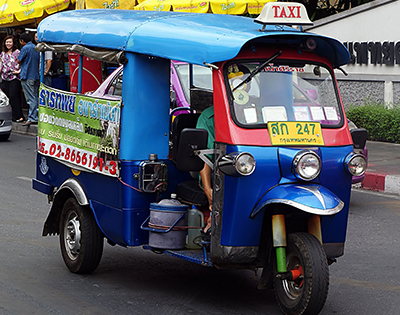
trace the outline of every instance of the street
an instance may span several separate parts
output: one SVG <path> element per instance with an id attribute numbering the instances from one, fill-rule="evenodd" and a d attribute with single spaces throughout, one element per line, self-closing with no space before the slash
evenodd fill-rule
<path id="1" fill-rule="evenodd" d="M 50 207 L 46 196 L 32 189 L 31 179 L 35 173 L 35 138 L 13 133 L 9 141 L 0 143 L 0 198 L 1 202 L 0 225 L 0 314 L 203 314 L 281 314 L 272 291 L 257 291 L 254 271 L 209 269 L 170 257 L 155 254 L 140 248 L 124 248 L 105 244 L 103 257 L 97 270 L 91 275 L 76 275 L 69 272 L 62 261 L 58 237 L 54 236 L 42 237 L 42 228 Z M 400 258 L 400 197 L 396 196 L 353 189 L 345 254 L 338 262 L 330 266 L 330 287 L 327 301 L 321 314 L 400 314 L 400 272 L 397 264 Z"/>

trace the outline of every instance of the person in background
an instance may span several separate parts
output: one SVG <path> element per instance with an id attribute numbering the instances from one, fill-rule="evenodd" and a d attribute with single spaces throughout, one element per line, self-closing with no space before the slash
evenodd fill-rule
<path id="1" fill-rule="evenodd" d="M 50 51 L 45 51 L 44 54 L 45 63 L 46 67 L 45 66 L 44 72 L 43 83 L 49 87 L 51 87 L 52 82 L 52 78 L 50 72 L 50 70 L 52 62 L 53 53 Z M 37 33 L 35 33 L 34 38 L 34 39 L 37 44 Z M 40 78 L 41 65 L 40 67 L 41 62 L 39 62 L 39 76 Z M 41 58 L 41 54 L 43 53 L 40 53 L 40 60 Z"/>
<path id="2" fill-rule="evenodd" d="M 26 99 L 29 107 L 29 111 L 28 120 L 23 123 L 24 126 L 28 126 L 33 123 L 37 123 L 38 119 L 38 115 L 37 111 L 38 107 L 39 74 L 39 63 L 40 57 L 39 52 L 34 51 L 35 45 L 31 42 L 31 37 L 28 33 L 24 33 L 20 35 L 20 43 L 22 47 L 19 55 L 18 60 L 20 64 L 21 70 L 20 75 L 21 83 L 24 93 Z"/>
<path id="3" fill-rule="evenodd" d="M 12 108 L 12 120 L 21 123 L 25 120 L 22 112 L 21 93 L 22 92 L 21 83 L 19 78 L 20 66 L 17 60 L 20 52 L 17 48 L 17 44 L 15 39 L 13 35 L 9 35 L 4 38 L 2 45 L 2 51 L 0 55 L 1 64 L 0 67 L 1 78 L 3 83 L 4 91 L 9 99 L 10 104 Z"/>

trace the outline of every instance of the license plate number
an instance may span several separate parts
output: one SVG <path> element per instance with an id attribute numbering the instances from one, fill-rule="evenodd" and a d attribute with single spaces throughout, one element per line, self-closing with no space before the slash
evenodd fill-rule
<path id="1" fill-rule="evenodd" d="M 267 122 L 268 129 L 272 145 L 302 145 L 319 146 L 324 145 L 324 142 L 322 134 L 321 126 L 319 122 L 290 122 L 287 121 L 283 122 Z"/>

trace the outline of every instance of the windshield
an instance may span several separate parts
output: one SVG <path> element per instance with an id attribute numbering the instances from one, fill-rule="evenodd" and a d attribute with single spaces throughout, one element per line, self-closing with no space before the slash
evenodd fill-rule
<path id="1" fill-rule="evenodd" d="M 237 62 L 225 68 L 225 76 L 228 80 L 228 87 L 231 97 L 231 107 L 232 115 L 238 125 L 263 128 L 267 122 L 276 121 L 311 121 L 334 127 L 340 125 L 342 121 L 342 116 L 334 83 L 330 71 L 320 65 L 304 64 L 276 63 L 271 63 L 254 76 L 249 82 L 241 84 L 262 62 Z"/>
<path id="2" fill-rule="evenodd" d="M 193 86 L 202 89 L 211 90 L 213 89 L 212 82 L 212 74 L 211 69 L 201 66 L 197 65 L 193 65 Z M 175 68 L 177 71 L 182 88 L 183 92 L 185 93 L 185 97 L 190 104 L 190 85 L 189 68 L 189 64 L 185 63 L 174 63 Z"/>

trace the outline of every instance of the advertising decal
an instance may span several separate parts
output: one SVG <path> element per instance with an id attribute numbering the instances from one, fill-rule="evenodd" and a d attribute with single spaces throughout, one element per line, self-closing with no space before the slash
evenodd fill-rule
<path id="1" fill-rule="evenodd" d="M 118 165 L 121 101 L 116 101 L 92 97 L 54 89 L 41 84 L 39 94 L 38 149 L 41 154 L 58 160 L 78 169 L 84 169 L 110 176 L 119 177 Z"/>

